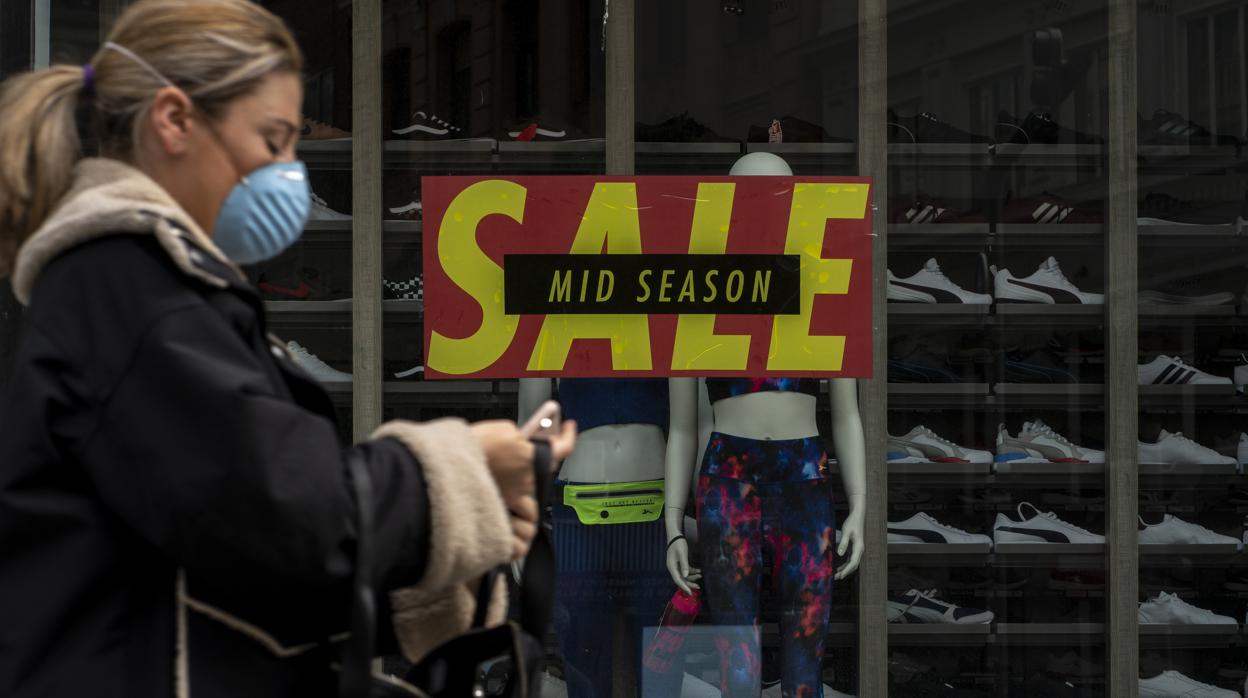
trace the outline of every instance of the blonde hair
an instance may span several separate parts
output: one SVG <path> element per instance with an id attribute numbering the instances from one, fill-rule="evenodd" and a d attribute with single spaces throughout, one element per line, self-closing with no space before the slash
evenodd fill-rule
<path id="1" fill-rule="evenodd" d="M 280 19 L 250 0 L 139 0 L 121 14 L 107 41 L 129 50 L 138 61 L 121 50 L 102 47 L 94 56 L 89 67 L 60 65 L 16 76 L 0 86 L 0 230 L 0 278 L 10 275 L 18 249 L 44 222 L 71 187 L 74 165 L 83 156 L 76 120 L 77 108 L 83 104 L 102 156 L 130 160 L 155 93 L 166 84 L 161 76 L 187 93 L 197 108 L 212 118 L 220 118 L 231 101 L 250 92 L 272 72 L 301 72 L 303 57 L 290 31 Z"/>

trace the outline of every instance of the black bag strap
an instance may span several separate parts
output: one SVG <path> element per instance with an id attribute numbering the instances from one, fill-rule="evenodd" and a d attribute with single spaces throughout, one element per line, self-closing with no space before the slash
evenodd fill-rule
<path id="1" fill-rule="evenodd" d="M 554 598 L 556 567 L 553 547 L 548 530 L 540 521 L 550 502 L 553 476 L 551 447 L 548 441 L 534 440 L 535 495 L 538 505 L 539 523 L 536 535 L 531 544 L 525 563 L 520 585 L 521 607 L 521 627 L 540 642 L 544 639 L 551 620 Z"/>
<path id="2" fill-rule="evenodd" d="M 348 469 L 355 496 L 357 511 L 356 551 L 355 570 L 352 588 L 352 603 L 350 619 L 351 638 L 342 648 L 338 698 L 368 698 L 371 692 L 374 645 L 376 629 L 376 607 L 371 570 L 374 565 L 372 545 L 374 522 L 372 482 L 368 469 L 358 453 L 350 452 L 347 459 Z"/>

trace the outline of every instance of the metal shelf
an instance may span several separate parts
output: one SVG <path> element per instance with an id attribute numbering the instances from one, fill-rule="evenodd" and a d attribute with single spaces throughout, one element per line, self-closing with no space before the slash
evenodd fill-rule
<path id="1" fill-rule="evenodd" d="M 994 629 L 998 641 L 1002 640 L 1012 646 L 1023 644 L 1028 645 L 1060 646 L 1084 644 L 1091 640 L 1096 640 L 1098 644 L 1105 641 L 1105 624 L 1101 623 L 997 623 Z"/>
<path id="2" fill-rule="evenodd" d="M 1025 144 L 1001 143 L 992 147 L 995 164 L 1016 164 L 1040 167 L 1069 167 L 1073 166 L 1088 167 L 1104 165 L 1106 158 L 1106 148 L 1102 145 L 1050 144 Z"/>
<path id="3" fill-rule="evenodd" d="M 640 174 L 680 173 L 697 174 L 716 173 L 727 174 L 732 164 L 739 158 L 743 151 L 742 143 L 734 141 L 693 142 L 645 142 L 635 142 L 636 171 Z"/>
<path id="4" fill-rule="evenodd" d="M 887 463 L 890 476 L 969 476 L 988 475 L 991 471 L 992 463 L 937 463 L 926 462 L 922 463 Z"/>
<path id="5" fill-rule="evenodd" d="M 943 646 L 979 646 L 986 645 L 990 642 L 992 627 L 991 623 L 977 624 L 964 624 L 942 623 L 925 624 L 889 623 L 888 628 L 889 642 L 890 646 L 930 645 L 935 642 Z"/>
<path id="6" fill-rule="evenodd" d="M 995 232 L 1002 245 L 1013 247 L 1023 246 L 1034 247 L 1104 245 L 1104 225 L 1099 223 L 1043 224 L 1025 223 L 1000 223 L 996 225 Z"/>
<path id="7" fill-rule="evenodd" d="M 1034 463 L 1001 462 L 992 464 L 996 474 L 1013 476 L 1026 475 L 1061 476 L 1067 477 L 1078 476 L 1099 476 L 1105 473 L 1105 464 L 1101 463 Z"/>
<path id="8" fill-rule="evenodd" d="M 1150 385 L 1138 385 L 1138 398 L 1141 408 L 1150 407 L 1243 407 L 1248 405 L 1236 392 L 1234 385 Z"/>
<path id="9" fill-rule="evenodd" d="M 950 326 L 982 326 L 990 324 L 992 320 L 990 305 L 981 305 L 946 303 L 929 304 L 925 303 L 912 303 L 889 301 L 887 305 L 888 321 L 890 325 L 905 327 L 918 325 L 929 326 L 936 324 Z"/>
<path id="10" fill-rule="evenodd" d="M 888 555 L 893 556 L 931 556 L 935 555 L 944 556 L 985 556 L 992 551 L 992 543 L 974 544 L 944 544 L 922 543 L 893 543 L 888 544 Z"/>
<path id="11" fill-rule="evenodd" d="M 1154 464 L 1138 463 L 1138 472 L 1141 477 L 1156 477 L 1165 479 L 1195 477 L 1226 477 L 1238 474 L 1238 468 L 1236 464 Z"/>
<path id="12" fill-rule="evenodd" d="M 995 545 L 996 555 L 1001 556 L 1018 556 L 1022 557 L 1035 556 L 1071 556 L 1075 555 L 1086 556 L 1103 556 L 1105 552 L 1105 544 L 1069 544 L 1037 543 L 1003 543 Z"/>
<path id="13" fill-rule="evenodd" d="M 588 174 L 601 173 L 605 166 L 605 138 L 587 138 L 561 141 L 533 141 L 529 142 L 499 141 L 496 162 L 498 171 L 521 169 L 527 174 L 537 172 L 556 172 L 562 174 Z"/>
<path id="14" fill-rule="evenodd" d="M 1207 556 L 1218 556 L 1237 555 L 1239 551 L 1239 546 L 1235 544 L 1162 545 L 1139 544 L 1139 552 L 1141 557 L 1164 556 L 1186 557 Z"/>
<path id="15" fill-rule="evenodd" d="M 390 169 L 416 170 L 424 172 L 448 171 L 456 173 L 493 171 L 496 159 L 494 155 L 499 143 L 491 138 L 475 138 L 448 140 L 388 140 L 383 143 L 384 167 Z"/>
<path id="16" fill-rule="evenodd" d="M 743 145 L 745 153 L 760 152 L 769 152 L 783 157 L 796 174 L 824 175 L 842 173 L 847 175 L 856 173 L 856 164 L 857 146 L 851 142 L 817 143 L 747 143 Z"/>

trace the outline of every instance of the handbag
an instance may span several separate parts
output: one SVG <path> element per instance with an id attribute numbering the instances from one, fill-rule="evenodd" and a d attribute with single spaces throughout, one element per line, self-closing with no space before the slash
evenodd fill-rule
<path id="1" fill-rule="evenodd" d="M 387 698 L 419 696 L 430 698 L 468 698 L 481 695 L 495 695 L 510 698 L 539 698 L 544 656 L 543 640 L 550 622 L 553 605 L 555 566 L 553 550 L 547 528 L 540 525 L 527 554 L 517 596 L 520 603 L 519 620 L 511 620 L 495 628 L 484 628 L 492 591 L 504 576 L 498 567 L 485 575 L 479 587 L 473 621 L 469 631 L 438 646 L 410 670 L 401 682 L 371 672 L 376 626 L 376 593 L 372 576 L 372 539 L 373 521 L 371 479 L 363 463 L 353 456 L 347 463 L 357 499 L 358 523 L 356 562 L 351 613 L 351 640 L 342 650 L 338 698 Z M 550 444 L 534 439 L 535 495 L 540 513 L 549 505 L 552 477 Z M 480 667 L 491 662 L 510 664 L 510 670 L 497 690 L 486 691 Z"/>

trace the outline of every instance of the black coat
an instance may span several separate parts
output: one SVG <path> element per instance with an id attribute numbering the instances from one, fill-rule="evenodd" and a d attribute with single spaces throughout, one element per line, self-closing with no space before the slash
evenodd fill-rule
<path id="1" fill-rule="evenodd" d="M 187 274 L 153 236 L 122 234 L 73 247 L 45 267 L 34 284 L 15 367 L 0 406 L 0 697 L 168 698 L 190 683 L 193 696 L 326 696 L 334 689 L 321 670 L 328 655 L 318 645 L 346 628 L 356 509 L 344 461 L 349 449 L 364 456 L 374 481 L 376 577 L 389 589 L 419 581 L 428 555 L 429 504 L 421 468 L 407 447 L 390 438 L 344 448 L 338 439 L 330 398 L 265 332 L 262 303 L 253 289 L 232 270 L 182 237 L 202 278 Z M 288 656 L 273 673 L 242 671 L 248 660 Z M 380 642 L 394 644 L 382 593 Z"/>

